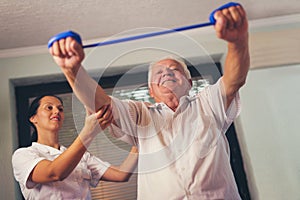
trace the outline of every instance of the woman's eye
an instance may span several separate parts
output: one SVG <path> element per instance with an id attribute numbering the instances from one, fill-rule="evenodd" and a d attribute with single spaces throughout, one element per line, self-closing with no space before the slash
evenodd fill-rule
<path id="1" fill-rule="evenodd" d="M 48 111 L 49 110 L 52 110 L 54 108 L 51 106 L 47 106 Z"/>
<path id="2" fill-rule="evenodd" d="M 64 108 L 59 108 L 59 111 L 62 112 L 64 111 Z"/>

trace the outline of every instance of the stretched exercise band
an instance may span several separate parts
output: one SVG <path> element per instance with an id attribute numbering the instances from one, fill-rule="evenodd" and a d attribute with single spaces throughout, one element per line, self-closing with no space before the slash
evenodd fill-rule
<path id="1" fill-rule="evenodd" d="M 83 45 L 83 48 L 88 48 L 92 47 L 101 46 L 119 43 L 124 42 L 141 39 L 155 36 L 162 35 L 179 31 L 183 31 L 213 25 L 217 22 L 216 21 L 214 17 L 215 12 L 219 11 L 220 10 L 234 6 L 241 5 L 238 3 L 234 2 L 230 2 L 216 9 L 210 14 L 209 18 L 210 22 L 192 25 L 177 28 L 173 29 L 155 32 L 138 35 L 121 38 L 102 42 L 87 45 Z M 53 44 L 55 42 L 61 39 L 69 37 L 73 37 L 76 41 L 82 45 L 82 41 L 80 35 L 72 31 L 67 31 L 58 34 L 51 38 L 48 43 L 48 48 L 50 48 Z"/>

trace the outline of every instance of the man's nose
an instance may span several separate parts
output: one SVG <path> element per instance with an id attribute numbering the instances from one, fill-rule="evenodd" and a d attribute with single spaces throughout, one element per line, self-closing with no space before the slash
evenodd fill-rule
<path id="1" fill-rule="evenodd" d="M 165 68 L 164 72 L 163 70 L 163 77 L 168 76 L 174 76 L 174 74 L 172 70 L 168 68 Z"/>

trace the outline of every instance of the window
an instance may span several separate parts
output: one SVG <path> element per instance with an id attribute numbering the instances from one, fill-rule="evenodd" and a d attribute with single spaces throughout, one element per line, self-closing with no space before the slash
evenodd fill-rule
<path id="1" fill-rule="evenodd" d="M 30 84 L 21 84 L 27 80 L 20 79 L 11 81 L 15 86 L 15 90 L 18 126 L 19 147 L 29 146 L 31 142 L 30 130 L 25 118 L 27 109 L 31 99 L 45 92 L 56 94 L 63 98 L 65 109 L 65 122 L 60 135 L 60 142 L 65 146 L 69 146 L 77 135 L 77 131 L 73 119 L 79 123 L 83 123 L 84 118 L 75 115 L 82 112 L 83 117 L 85 112 L 82 108 L 77 112 L 72 112 L 72 92 L 67 82 L 63 77 L 54 82 L 44 83 L 35 83 L 30 80 Z M 128 98 L 136 100 L 151 101 L 147 91 L 147 71 L 128 75 L 130 80 L 125 87 L 114 87 L 123 75 L 103 76 L 99 81 L 100 85 L 104 87 L 108 93 L 113 92 L 113 95 L 122 98 Z M 99 134 L 88 150 L 98 157 L 115 165 L 119 165 L 127 155 L 130 146 L 124 143 L 111 138 L 109 134 Z M 120 183 L 100 182 L 96 188 L 91 189 L 92 193 L 93 199 L 136 199 L 136 184 L 137 178 L 135 173 L 128 183 Z M 234 125 L 232 125 L 227 132 L 227 136 L 231 150 L 231 164 L 238 186 L 242 199 L 250 199 L 249 193 L 238 142 L 236 136 Z M 208 84 L 215 83 L 220 76 L 221 72 L 221 68 L 220 63 L 216 63 L 217 68 L 208 64 L 199 64 L 197 67 L 189 66 L 193 80 L 193 87 L 192 92 L 197 92 Z M 122 156 L 120 153 L 120 149 L 125 150 Z M 48 77 L 44 77 L 39 79 L 44 81 Z M 111 146 L 118 147 L 117 151 Z M 214 72 L 218 69 L 218 73 Z"/>

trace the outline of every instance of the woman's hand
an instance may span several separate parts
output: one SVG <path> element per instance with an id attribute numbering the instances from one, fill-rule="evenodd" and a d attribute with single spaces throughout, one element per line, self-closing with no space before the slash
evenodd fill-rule
<path id="1" fill-rule="evenodd" d="M 86 115 L 85 124 L 83 130 L 88 133 L 93 135 L 99 133 L 110 125 L 113 119 L 112 110 L 110 106 L 111 105 L 105 105 L 99 110 L 95 113 L 92 113 L 87 107 L 86 110 Z"/>
<path id="2" fill-rule="evenodd" d="M 112 109 L 110 105 L 106 105 L 104 106 L 97 112 L 98 114 L 98 121 L 101 128 L 103 131 L 106 128 L 112 123 L 113 119 Z"/>

